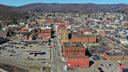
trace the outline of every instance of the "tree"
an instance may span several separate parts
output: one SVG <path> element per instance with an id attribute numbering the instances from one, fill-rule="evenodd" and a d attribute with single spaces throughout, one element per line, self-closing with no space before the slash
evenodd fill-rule
<path id="1" fill-rule="evenodd" d="M 2 30 L 2 23 L 0 23 L 0 30 Z"/>

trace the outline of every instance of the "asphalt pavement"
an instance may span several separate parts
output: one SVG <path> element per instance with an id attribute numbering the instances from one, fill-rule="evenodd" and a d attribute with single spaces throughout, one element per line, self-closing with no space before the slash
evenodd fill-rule
<path id="1" fill-rule="evenodd" d="M 51 44 L 56 46 L 50 50 L 52 51 L 51 54 L 52 52 L 51 56 L 52 54 L 52 63 L 54 64 L 52 64 L 54 68 L 54 72 L 65 72 L 63 68 L 64 67 L 64 63 L 60 60 L 62 60 L 61 51 L 61 47 L 60 42 L 58 38 L 57 27 L 56 27 L 55 31 L 56 29 L 55 36 L 57 37 L 53 38 L 53 39 Z"/>

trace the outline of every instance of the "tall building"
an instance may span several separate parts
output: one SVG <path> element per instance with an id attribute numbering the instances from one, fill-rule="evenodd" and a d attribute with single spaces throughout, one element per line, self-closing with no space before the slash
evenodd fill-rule
<path id="1" fill-rule="evenodd" d="M 68 38 L 68 34 L 67 30 L 61 30 L 61 39 L 63 40 L 67 40 Z"/>

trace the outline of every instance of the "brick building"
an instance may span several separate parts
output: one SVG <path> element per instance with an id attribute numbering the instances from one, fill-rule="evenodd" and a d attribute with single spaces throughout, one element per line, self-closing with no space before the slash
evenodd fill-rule
<path id="1" fill-rule="evenodd" d="M 85 54 L 86 48 L 81 44 L 83 43 L 75 42 L 65 42 L 64 41 L 63 46 L 62 52 L 63 50 L 63 56 L 67 58 L 73 56 L 85 56 Z"/>
<path id="2" fill-rule="evenodd" d="M 67 60 L 67 66 L 70 68 L 79 68 L 77 67 L 81 68 L 84 68 L 89 67 L 89 58 L 85 56 L 83 57 L 69 57 Z"/>

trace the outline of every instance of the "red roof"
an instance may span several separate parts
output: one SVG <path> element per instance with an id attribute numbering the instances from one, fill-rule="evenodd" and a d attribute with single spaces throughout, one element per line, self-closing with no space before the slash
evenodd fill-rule
<path id="1" fill-rule="evenodd" d="M 50 38 L 51 37 L 51 33 L 40 33 L 39 32 L 38 37 L 45 37 Z"/>
<path id="2" fill-rule="evenodd" d="M 81 67 L 89 67 L 89 59 L 85 57 L 86 58 L 69 58 L 67 59 L 67 63 L 68 67 L 72 68 Z"/>
<path id="3" fill-rule="evenodd" d="M 127 65 L 123 64 L 118 65 L 120 66 L 120 69 L 123 69 L 127 67 L 125 66 Z"/>

